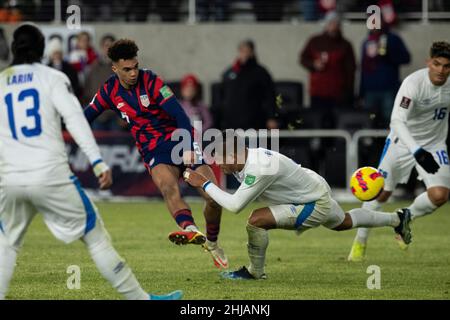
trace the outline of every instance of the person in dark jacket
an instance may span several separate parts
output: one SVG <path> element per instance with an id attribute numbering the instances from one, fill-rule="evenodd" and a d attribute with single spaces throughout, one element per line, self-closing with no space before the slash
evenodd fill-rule
<path id="1" fill-rule="evenodd" d="M 240 43 L 238 47 L 238 57 L 234 64 L 223 73 L 222 88 L 222 103 L 215 112 L 218 126 L 223 129 L 229 128 L 254 129 L 274 129 L 279 126 L 275 118 L 276 105 L 275 88 L 271 76 L 265 68 L 258 63 L 255 52 L 255 46 L 252 40 L 245 40 Z"/>
<path id="2" fill-rule="evenodd" d="M 313 109 L 323 109 L 327 111 L 335 111 L 343 107 L 351 107 L 353 102 L 354 90 L 354 79 L 356 67 L 354 52 L 351 43 L 343 37 L 340 26 L 340 19 L 336 12 L 328 12 L 325 18 L 325 30 L 322 34 L 314 36 L 309 40 L 300 55 L 300 64 L 310 72 L 309 91 L 311 100 L 310 104 Z"/>
<path id="3" fill-rule="evenodd" d="M 385 128 L 389 125 L 390 117 L 397 91 L 400 85 L 399 69 L 402 64 L 408 64 L 410 61 L 410 54 L 402 39 L 397 35 L 391 32 L 385 23 L 382 29 L 378 29 L 371 30 L 362 45 L 361 79 L 360 84 L 360 100 L 364 108 L 377 113 L 380 117 L 379 125 Z"/>

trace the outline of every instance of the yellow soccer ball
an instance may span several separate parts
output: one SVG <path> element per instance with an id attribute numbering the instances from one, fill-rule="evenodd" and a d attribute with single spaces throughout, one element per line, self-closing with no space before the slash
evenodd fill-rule
<path id="1" fill-rule="evenodd" d="M 374 199 L 380 194 L 383 189 L 384 185 L 384 178 L 382 174 L 376 169 L 372 167 L 362 167 L 355 171 L 351 177 L 350 181 L 350 185 L 351 191 L 355 197 L 362 201 L 369 201 Z"/>

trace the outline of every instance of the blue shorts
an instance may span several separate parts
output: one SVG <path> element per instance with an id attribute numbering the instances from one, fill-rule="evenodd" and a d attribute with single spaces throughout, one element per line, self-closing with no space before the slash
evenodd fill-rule
<path id="1" fill-rule="evenodd" d="M 162 143 L 157 146 L 153 151 L 144 153 L 143 156 L 145 164 L 147 168 L 151 169 L 160 164 L 165 164 L 174 166 L 178 167 L 181 171 L 185 171 L 186 167 L 182 161 L 182 150 L 180 147 L 178 154 L 176 152 L 172 156 L 172 151 L 178 143 L 178 141 L 173 141 L 169 140 Z M 193 169 L 206 164 L 202 156 L 199 163 L 192 166 Z M 194 142 L 193 151 L 200 151 L 199 147 Z"/>

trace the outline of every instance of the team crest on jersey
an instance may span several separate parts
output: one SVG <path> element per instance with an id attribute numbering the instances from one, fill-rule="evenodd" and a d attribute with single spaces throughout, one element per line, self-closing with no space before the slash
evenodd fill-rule
<path id="1" fill-rule="evenodd" d="M 407 109 L 408 109 L 412 100 L 411 99 L 404 96 L 403 95 L 400 105 L 400 107 Z"/>
<path id="2" fill-rule="evenodd" d="M 148 107 L 150 105 L 150 101 L 147 95 L 145 94 L 143 95 L 141 95 L 140 98 L 141 103 L 144 107 Z"/>

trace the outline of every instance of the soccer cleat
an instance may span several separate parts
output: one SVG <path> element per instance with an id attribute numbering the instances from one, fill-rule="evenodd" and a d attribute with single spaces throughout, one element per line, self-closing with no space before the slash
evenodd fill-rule
<path id="1" fill-rule="evenodd" d="M 408 249 L 409 245 L 405 243 L 400 235 L 396 234 L 395 236 L 395 240 L 396 240 L 398 245 L 401 250 L 406 251 Z"/>
<path id="2" fill-rule="evenodd" d="M 170 241 L 178 245 L 185 245 L 190 244 L 201 245 L 205 243 L 206 239 L 205 235 L 199 231 L 192 231 L 182 230 L 180 231 L 175 231 L 171 233 L 170 233 L 168 237 Z"/>
<path id="3" fill-rule="evenodd" d="M 353 243 L 350 254 L 349 255 L 347 259 L 348 261 L 357 262 L 361 262 L 365 260 L 366 243 L 365 245 L 357 240 L 356 239 Z"/>
<path id="4" fill-rule="evenodd" d="M 411 217 L 411 213 L 409 209 L 405 208 L 401 209 L 400 209 L 396 212 L 400 220 L 400 224 L 396 227 L 394 229 L 396 234 L 399 235 L 403 242 L 407 245 L 412 241 L 411 229 L 410 228 Z"/>
<path id="5" fill-rule="evenodd" d="M 161 295 L 149 294 L 149 299 L 152 300 L 181 300 L 183 295 L 183 293 L 181 290 L 177 290 L 165 295 Z"/>
<path id="6" fill-rule="evenodd" d="M 220 269 L 227 269 L 229 265 L 228 264 L 228 260 L 226 255 L 225 254 L 223 249 L 217 245 L 217 242 L 213 242 L 207 241 L 202 245 L 206 252 L 210 253 L 211 256 L 213 260 L 215 266 Z"/>
<path id="7" fill-rule="evenodd" d="M 221 273 L 221 277 L 225 279 L 236 280 L 257 280 L 262 279 L 264 280 L 268 278 L 265 274 L 261 275 L 262 276 L 258 278 L 251 274 L 245 266 L 244 266 L 239 269 L 235 271 L 231 271 L 223 272 Z"/>

